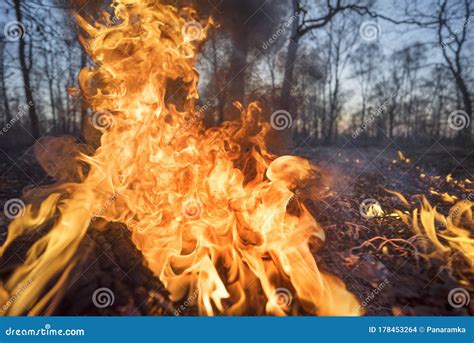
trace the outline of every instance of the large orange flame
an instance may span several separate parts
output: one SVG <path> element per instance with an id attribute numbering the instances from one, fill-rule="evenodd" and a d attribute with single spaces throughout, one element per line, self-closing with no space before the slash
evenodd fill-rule
<path id="1" fill-rule="evenodd" d="M 7 314 L 22 314 L 29 308 L 29 314 L 49 313 L 48 306 L 56 301 L 73 263 L 78 244 L 95 217 L 125 223 L 132 232 L 133 241 L 142 252 L 149 267 L 168 289 L 175 302 L 197 292 L 199 314 L 292 314 L 292 299 L 300 304 L 306 313 L 322 315 L 356 315 L 362 313 L 359 304 L 340 279 L 318 269 L 308 245 L 309 239 L 324 242 L 324 232 L 295 193 L 300 188 L 316 190 L 322 174 L 306 160 L 293 156 L 274 157 L 267 150 L 264 139 L 271 126 L 260 119 L 261 109 L 255 102 L 245 108 L 236 103 L 241 112 L 240 121 L 223 123 L 222 127 L 204 130 L 201 123 L 202 111 L 196 108 L 198 74 L 195 68 L 196 49 L 212 21 L 202 24 L 196 21 L 194 11 L 188 8 L 180 10 L 153 0 L 115 0 L 113 5 L 114 17 L 104 15 L 105 22 L 93 24 L 78 16 L 77 21 L 85 33 L 81 40 L 96 65 L 82 70 L 79 77 L 82 93 L 95 111 L 92 120 L 103 132 L 100 146 L 92 156 L 77 151 L 80 160 L 88 166 L 87 175 L 80 163 L 68 168 L 67 175 L 79 178 L 81 182 L 64 182 L 65 177 L 55 187 L 35 193 L 42 203 L 36 207 L 28 206 L 24 215 L 11 223 L 8 240 L 1 252 L 19 235 L 49 225 L 53 226 L 30 250 L 25 264 L 15 270 L 6 287 L 12 292 L 27 280 L 33 280 L 35 286 L 24 289 L 21 296 L 8 310 Z M 43 165 L 53 157 L 38 155 Z M 53 279 L 57 284 L 48 289 Z"/>

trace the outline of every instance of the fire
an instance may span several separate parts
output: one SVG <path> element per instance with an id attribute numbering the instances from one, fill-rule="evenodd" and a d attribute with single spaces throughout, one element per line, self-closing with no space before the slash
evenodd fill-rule
<path id="1" fill-rule="evenodd" d="M 306 313 L 321 315 L 361 315 L 360 305 L 338 277 L 319 270 L 308 245 L 310 239 L 322 244 L 325 233 L 296 194 L 320 191 L 323 176 L 321 171 L 304 159 L 291 156 L 275 157 L 268 152 L 265 141 L 271 125 L 261 120 L 261 109 L 256 102 L 246 108 L 235 102 L 241 113 L 240 120 L 225 123 L 220 127 L 205 130 L 201 123 L 201 112 L 196 108 L 198 75 L 195 65 L 197 47 L 205 37 L 212 20 L 202 23 L 195 20 L 196 14 L 190 7 L 180 10 L 157 1 L 115 0 L 112 6 L 114 17 L 104 14 L 101 22 L 92 23 L 78 15 L 77 20 L 84 32 L 81 41 L 95 63 L 95 67 L 82 69 L 79 78 L 82 94 L 94 110 L 93 125 L 103 131 L 99 148 L 90 155 L 84 146 L 71 147 L 71 142 L 50 140 L 54 151 L 62 152 L 67 148 L 74 158 L 59 175 L 54 175 L 59 181 L 54 186 L 27 194 L 30 204 L 23 215 L 10 223 L 8 241 L 2 248 L 2 253 L 17 236 L 49 226 L 50 230 L 32 246 L 23 265 L 16 269 L 5 286 L 12 294 L 28 280 L 33 280 L 34 286 L 26 288 L 8 310 L 9 314 L 48 314 L 60 298 L 63 286 L 74 265 L 78 246 L 90 225 L 100 225 L 94 220 L 99 217 L 109 222 L 122 222 L 131 230 L 133 242 L 142 252 L 148 266 L 167 288 L 175 302 L 197 293 L 197 304 L 201 315 L 231 314 L 269 314 L 274 315 L 297 314 L 290 304 L 298 302 Z M 38 159 L 48 172 L 48 162 L 57 157 L 38 152 Z"/>
<path id="2" fill-rule="evenodd" d="M 462 192 L 469 192 L 465 198 L 461 199 L 446 192 L 441 193 L 430 188 L 429 193 L 436 195 L 445 203 L 452 204 L 447 215 L 439 212 L 436 207 L 431 205 L 426 196 L 415 196 L 420 204 L 410 212 L 397 210 L 393 213 L 412 229 L 413 233 L 423 238 L 421 255 L 427 259 L 438 259 L 444 261 L 446 266 L 455 276 L 461 284 L 470 285 L 474 269 L 474 238 L 473 233 L 474 223 L 472 190 L 469 186 L 470 180 L 460 181 L 454 180 L 450 173 L 445 178 L 448 183 L 454 182 Z M 401 193 L 390 190 L 385 191 L 395 196 L 407 207 L 413 206 Z M 406 163 L 411 161 L 405 157 L 401 151 L 398 158 Z M 440 178 L 435 176 L 435 180 Z"/>
<path id="3" fill-rule="evenodd" d="M 37 157 L 43 168 L 58 181 L 53 186 L 30 191 L 24 196 L 30 205 L 10 224 L 7 241 L 0 251 L 1 256 L 15 239 L 27 233 L 47 231 L 31 246 L 24 263 L 15 270 L 0 293 L 0 300 L 15 298 L 4 309 L 4 314 L 50 314 L 61 297 L 64 286 L 75 264 L 79 244 L 90 226 L 100 228 L 104 222 L 123 222 L 132 233 L 133 242 L 142 252 L 147 265 L 169 290 L 172 300 L 195 299 L 201 315 L 287 314 L 358 315 L 363 313 L 358 301 L 339 278 L 318 268 L 308 245 L 321 246 L 325 239 L 324 232 L 302 201 L 310 195 L 320 194 L 328 178 L 322 171 L 302 158 L 291 156 L 273 156 L 267 149 L 265 139 L 271 128 L 262 118 L 262 110 L 257 102 L 245 107 L 235 102 L 241 113 L 240 119 L 206 131 L 202 124 L 202 109 L 197 108 L 199 74 L 195 67 L 197 49 L 206 36 L 212 20 L 202 23 L 196 20 L 196 13 L 189 8 L 179 10 L 152 0 L 115 0 L 112 6 L 113 16 L 104 13 L 101 20 L 93 23 L 77 15 L 77 20 L 84 33 L 81 40 L 96 66 L 81 71 L 79 78 L 82 93 L 94 112 L 91 118 L 92 125 L 102 132 L 99 148 L 92 152 L 89 146 L 77 145 L 69 138 L 44 140 L 49 152 L 37 150 Z M 426 238 L 424 249 L 426 256 L 443 258 L 465 280 L 472 274 L 474 254 L 472 198 L 460 201 L 446 193 L 440 195 L 445 202 L 454 204 L 447 217 L 442 215 L 422 197 L 420 209 L 395 213 L 417 234 Z M 370 218 L 386 215 L 380 204 L 366 207 Z M 405 206 L 411 205 L 401 193 L 391 192 L 399 197 Z M 400 151 L 398 159 L 407 164 L 412 163 Z M 66 158 L 60 171 L 50 168 Z"/>
<path id="4" fill-rule="evenodd" d="M 426 197 L 422 196 L 420 200 L 421 205 L 409 214 L 399 211 L 395 211 L 401 220 L 411 227 L 414 233 L 424 238 L 423 250 L 422 254 L 428 259 L 437 258 L 445 261 L 448 268 L 455 273 L 460 282 L 468 285 L 474 271 L 474 239 L 472 236 L 472 229 L 474 226 L 474 221 L 473 212 L 474 202 L 467 200 L 458 201 L 449 211 L 449 215 L 445 216 L 429 203 Z M 390 193 L 398 195 L 395 191 Z M 400 197 L 407 201 L 401 194 Z"/>

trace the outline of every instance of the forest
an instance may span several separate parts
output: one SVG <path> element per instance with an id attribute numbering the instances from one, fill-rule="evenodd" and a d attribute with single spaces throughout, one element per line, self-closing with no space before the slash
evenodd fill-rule
<path id="1" fill-rule="evenodd" d="M 342 1 L 195 0 L 191 1 L 168 1 L 172 4 L 189 4 L 198 9 L 202 18 L 212 17 L 215 23 L 200 50 L 198 70 L 201 75 L 199 100 L 207 126 L 213 126 L 235 117 L 234 101 L 245 103 L 259 100 L 268 116 L 280 110 L 288 121 L 282 131 L 290 144 L 297 145 L 304 141 L 319 145 L 349 145 L 385 144 L 391 140 L 400 144 L 430 144 L 439 140 L 469 143 L 472 133 L 473 41 L 472 37 L 473 1 L 406 1 L 372 0 Z M 0 117 L 2 146 L 27 145 L 47 133 L 57 134 L 68 133 L 79 137 L 84 136 L 84 124 L 91 110 L 78 91 L 77 77 L 80 70 L 92 63 L 79 40 L 80 31 L 72 19 L 73 13 L 102 13 L 104 4 L 96 1 L 6 0 L 0 6 L 4 30 L 1 41 L 2 66 L 0 70 L 1 94 Z"/>
<path id="2" fill-rule="evenodd" d="M 0 315 L 149 316 L 465 316 L 474 314 L 474 214 L 474 145 L 473 134 L 474 0 L 1 0 L 0 99 L 0 254 Z"/>

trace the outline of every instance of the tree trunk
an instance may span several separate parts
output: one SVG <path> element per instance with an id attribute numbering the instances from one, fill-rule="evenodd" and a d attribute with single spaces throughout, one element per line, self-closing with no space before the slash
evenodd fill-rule
<path id="1" fill-rule="evenodd" d="M 57 128 L 62 132 L 64 132 L 65 128 L 65 110 L 63 102 L 63 98 L 62 96 L 63 94 L 60 83 L 60 80 L 57 80 L 56 85 L 56 89 L 57 97 L 55 102 L 57 107 L 56 113 L 57 113 L 59 127 Z"/>
<path id="2" fill-rule="evenodd" d="M 56 126 L 56 114 L 55 109 L 56 111 L 56 105 L 54 100 L 53 83 L 53 79 L 52 79 L 48 77 L 48 82 L 49 100 L 50 104 L 52 113 L 53 122 L 53 126 Z"/>
<path id="3" fill-rule="evenodd" d="M 87 104 L 84 98 L 81 93 L 81 120 L 80 118 L 81 125 L 80 130 L 82 135 L 84 135 L 86 122 L 87 118 Z M 81 55 L 81 65 L 80 70 L 81 70 L 86 67 L 87 61 L 87 56 L 84 50 L 82 50 Z"/>
<path id="4" fill-rule="evenodd" d="M 389 135 L 390 139 L 393 139 L 394 124 L 394 120 L 395 114 L 394 109 L 390 111 L 389 116 Z"/>
<path id="5" fill-rule="evenodd" d="M 242 37 L 238 34 L 235 40 L 235 45 L 230 60 L 230 67 L 227 81 L 229 85 L 227 99 L 231 100 L 231 103 L 227 106 L 231 115 L 231 119 L 241 114 L 233 110 L 232 102 L 237 101 L 244 103 L 245 101 L 245 79 L 246 74 L 245 70 L 247 66 L 248 44 L 246 37 Z"/>
<path id="6" fill-rule="evenodd" d="M 289 41 L 288 50 L 286 58 L 282 88 L 280 98 L 280 109 L 290 111 L 291 107 L 291 89 L 293 81 L 293 73 L 297 55 L 299 39 L 300 39 L 298 32 L 299 20 L 294 20 L 292 24 L 291 31 L 291 36 Z M 293 9 L 293 13 L 297 13 L 298 9 L 298 0 L 292 0 Z"/>
<path id="7" fill-rule="evenodd" d="M 18 42 L 19 49 L 18 50 L 20 64 L 24 87 L 24 90 L 29 110 L 29 116 L 31 127 L 31 134 L 37 139 L 40 135 L 39 121 L 34 102 L 30 81 L 30 77 L 29 73 L 31 66 L 27 66 L 26 60 L 25 49 L 25 41 L 22 37 Z M 19 0 L 15 0 L 13 1 L 15 9 L 16 19 L 18 22 L 22 22 L 21 4 Z"/>
<path id="8" fill-rule="evenodd" d="M 469 91 L 463 78 L 458 74 L 455 75 L 455 77 L 456 83 L 461 94 L 464 109 L 467 114 L 469 118 L 469 123 L 472 123 L 472 105 L 471 96 Z M 465 139 L 470 140 L 470 126 L 463 130 L 460 130 L 460 136 L 461 136 Z"/>
<path id="9" fill-rule="evenodd" d="M 328 145 L 332 143 L 333 139 L 334 127 L 336 120 L 338 108 L 339 84 L 340 84 L 339 79 L 339 69 L 340 53 L 339 48 L 336 51 L 336 57 L 334 77 L 335 77 L 334 89 L 332 94 L 330 94 L 329 107 L 330 105 L 329 114 L 329 118 L 328 133 L 324 143 Z"/>
<path id="10" fill-rule="evenodd" d="M 6 122 L 9 122 L 12 118 L 9 106 L 5 81 L 4 56 L 4 40 L 0 41 L 0 56 L 2 57 L 2 61 L 0 65 L 0 83 L 1 81 L 0 96 L 2 97 L 3 101 L 3 109 L 5 114 L 5 118 Z"/>
<path id="11" fill-rule="evenodd" d="M 56 125 L 56 103 L 55 105 L 53 86 L 54 78 L 52 72 L 52 68 L 54 68 L 54 60 L 51 60 L 51 65 L 50 65 L 48 57 L 46 53 L 44 54 L 45 64 L 45 70 L 48 83 L 49 100 L 52 114 L 53 123 L 53 127 L 57 126 Z"/>
<path id="12" fill-rule="evenodd" d="M 212 53 L 213 73 L 215 93 L 217 96 L 215 100 L 217 101 L 217 120 L 213 118 L 218 125 L 224 121 L 225 105 L 226 93 L 221 91 L 221 83 L 219 72 L 219 64 L 217 52 L 216 39 L 214 34 L 211 39 Z"/>

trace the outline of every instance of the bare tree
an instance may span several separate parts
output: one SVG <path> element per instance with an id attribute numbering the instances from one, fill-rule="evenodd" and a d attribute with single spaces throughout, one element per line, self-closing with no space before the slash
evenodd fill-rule
<path id="1" fill-rule="evenodd" d="M 30 75 L 32 56 L 31 49 L 29 57 L 30 63 L 27 63 L 27 59 L 25 51 L 25 47 L 26 45 L 25 41 L 22 37 L 18 42 L 18 56 L 20 65 L 24 88 L 25 97 L 28 104 L 34 104 L 33 92 L 31 86 Z M 34 106 L 28 106 L 29 116 L 32 133 L 32 135 L 36 138 L 40 136 L 39 118 L 36 111 L 36 107 Z M 13 0 L 14 5 L 16 20 L 21 23 L 23 19 L 21 4 L 21 0 Z M 30 50 L 32 46 L 32 42 L 30 42 Z"/>
<path id="2" fill-rule="evenodd" d="M 0 90 L 0 97 L 2 97 L 3 101 L 2 105 L 4 114 L 5 116 L 5 121 L 9 122 L 12 118 L 9 105 L 7 90 L 5 80 L 6 76 L 5 75 L 5 60 L 4 58 L 5 54 L 4 50 L 5 44 L 3 40 L 0 40 L 0 56 L 2 56 L 2 60 L 0 66 L 0 81 L 1 85 Z"/>
<path id="3" fill-rule="evenodd" d="M 463 49 L 466 43 L 467 35 L 468 23 L 474 10 L 472 0 L 463 0 L 459 6 L 455 4 L 450 8 L 447 0 L 442 0 L 438 12 L 437 33 L 439 46 L 442 46 L 442 51 L 444 59 L 448 67 L 452 74 L 461 95 L 464 109 L 469 117 L 469 121 L 472 121 L 472 100 L 469 88 L 466 81 L 466 77 L 462 61 L 463 54 Z M 459 15 L 459 11 L 464 19 L 463 24 L 456 29 L 453 26 L 452 21 L 453 17 L 457 18 Z M 459 133 L 467 138 L 470 137 L 467 130 L 461 130 Z"/>
<path id="4" fill-rule="evenodd" d="M 352 63 L 354 70 L 353 76 L 356 78 L 359 84 L 362 103 L 360 117 L 361 115 L 360 122 L 362 125 L 366 119 L 366 115 L 370 93 L 374 84 L 376 76 L 379 71 L 378 67 L 381 62 L 379 46 L 373 43 L 371 44 L 363 44 L 358 47 L 352 56 Z"/>

